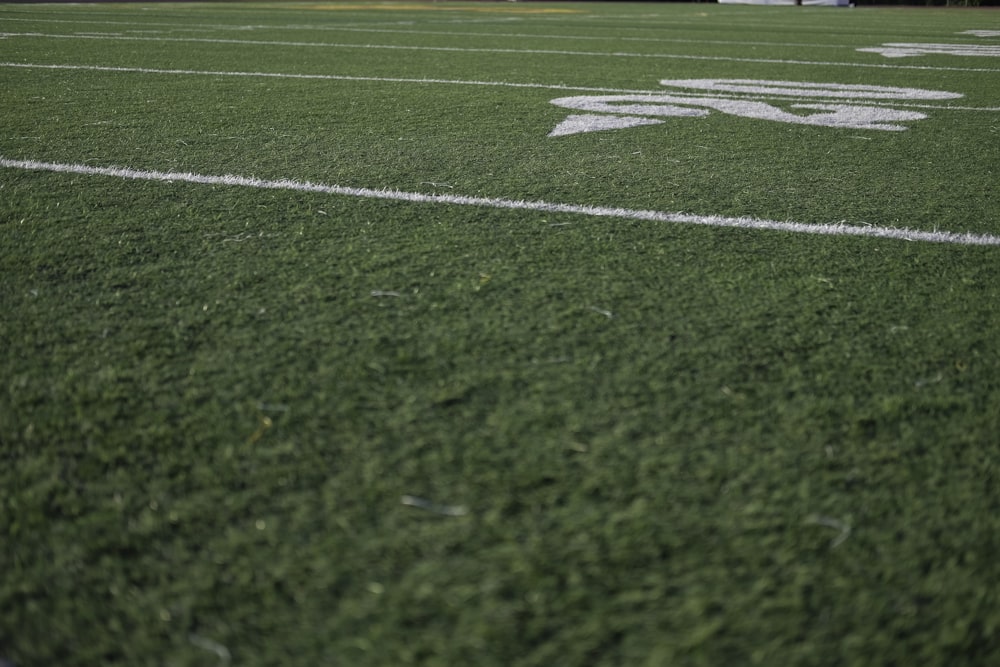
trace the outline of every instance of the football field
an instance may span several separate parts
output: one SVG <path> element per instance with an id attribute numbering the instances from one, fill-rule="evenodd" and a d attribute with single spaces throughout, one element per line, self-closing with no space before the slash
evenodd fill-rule
<path id="1" fill-rule="evenodd" d="M 0 660 L 30 665 L 451 666 L 482 667 L 994 666 L 1000 652 L 1000 10 L 754 7 L 713 3 L 331 2 L 0 5 Z"/>

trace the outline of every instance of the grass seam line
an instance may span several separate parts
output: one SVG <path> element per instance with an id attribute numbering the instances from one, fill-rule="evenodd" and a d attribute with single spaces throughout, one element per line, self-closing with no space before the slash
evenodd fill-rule
<path id="1" fill-rule="evenodd" d="M 121 167 L 98 167 L 79 164 L 10 159 L 0 156 L 0 167 L 36 171 L 112 177 L 135 180 L 247 187 L 261 189 L 283 190 L 414 203 L 442 204 L 528 211 L 557 214 L 567 214 L 718 227 L 779 231 L 832 236 L 851 236 L 963 245 L 1000 246 L 1000 236 L 983 234 L 853 225 L 845 223 L 819 224 L 770 220 L 747 217 L 733 217 L 550 202 L 443 194 L 429 194 L 388 189 L 362 188 L 332 185 L 287 179 L 272 180 L 236 175 L 210 175 L 187 172 L 169 172 Z"/>

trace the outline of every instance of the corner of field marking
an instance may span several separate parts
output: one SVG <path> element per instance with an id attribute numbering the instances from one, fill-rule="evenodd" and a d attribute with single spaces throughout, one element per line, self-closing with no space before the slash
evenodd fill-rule
<path id="1" fill-rule="evenodd" d="M 575 114 L 569 116 L 552 130 L 547 136 L 552 137 L 564 136 L 581 133 L 628 128 L 647 125 L 661 124 L 665 121 L 649 118 L 630 116 L 598 115 L 594 114 Z"/>

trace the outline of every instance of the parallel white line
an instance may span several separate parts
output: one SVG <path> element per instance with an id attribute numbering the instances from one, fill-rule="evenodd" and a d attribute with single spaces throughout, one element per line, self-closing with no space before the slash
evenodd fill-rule
<path id="1" fill-rule="evenodd" d="M 219 39 L 214 38 L 119 36 L 74 35 L 27 32 L 22 33 L 2 32 L 0 38 L 21 37 L 67 39 L 224 44 L 241 45 L 351 49 L 414 51 L 465 53 L 488 53 L 514 55 L 548 55 L 623 58 L 662 59 L 769 64 L 888 69 L 990 73 L 1000 73 L 1000 69 L 927 66 L 913 65 L 895 65 L 876 63 L 817 61 L 680 54 L 620 52 L 601 52 L 566 50 L 489 48 L 371 44 L 353 44 L 349 43 Z"/>
<path id="2" fill-rule="evenodd" d="M 842 223 L 828 224 L 809 224 L 797 222 L 768 220 L 749 217 L 732 217 L 610 207 L 457 195 L 436 195 L 390 189 L 357 188 L 284 179 L 271 180 L 235 175 L 209 175 L 186 172 L 168 172 L 119 167 L 97 167 L 79 164 L 0 158 L 0 167 L 15 169 L 109 177 L 138 180 L 294 191 L 339 196 L 428 204 L 451 205 L 560 214 L 567 214 L 702 226 L 779 231 L 832 236 L 850 236 L 963 245 L 1000 246 L 1000 236 L 981 234 L 851 225 Z"/>
<path id="3" fill-rule="evenodd" d="M 849 49 L 857 48 L 857 45 L 825 44 L 789 42 L 725 40 L 704 40 L 681 38 L 621 36 L 486 32 L 377 28 L 348 25 L 318 25 L 287 24 L 265 25 L 186 24 L 180 23 L 52 19 L 13 18 L 3 17 L 3 20 L 42 23 L 70 23 L 76 25 L 84 24 L 170 27 L 184 31 L 195 30 L 242 31 L 263 30 L 275 30 L 376 33 L 414 35 L 461 36 L 550 40 L 554 39 L 588 41 L 620 41 L 748 46 L 801 47 L 816 48 Z"/>
<path id="4" fill-rule="evenodd" d="M 76 70 L 109 72 L 198 76 L 253 77 L 269 78 L 365 82 L 431 84 L 521 88 L 565 91 L 572 92 L 598 92 L 640 94 L 650 94 L 660 92 L 656 90 L 576 86 L 561 84 L 526 83 L 495 81 L 398 77 L 382 77 L 324 74 L 280 73 L 266 72 L 199 70 L 85 65 L 17 63 L 13 62 L 0 62 L 0 67 L 35 69 Z"/>
<path id="5" fill-rule="evenodd" d="M 31 69 L 74 70 L 106 72 L 191 76 L 244 77 L 389 83 L 403 83 L 433 85 L 454 85 L 552 90 L 567 92 L 593 92 L 654 95 L 668 93 L 665 89 L 641 89 L 577 86 L 572 85 L 474 80 L 341 75 L 236 71 L 197 70 L 88 65 L 19 63 L 10 62 L 0 62 L 0 67 Z M 947 104 L 926 104 L 898 101 L 884 102 L 876 100 L 864 100 L 865 105 L 935 109 L 954 111 L 973 111 L 1000 112 L 1000 107 L 976 107 Z M 720 95 L 700 92 L 692 93 L 670 90 L 669 95 L 677 97 L 716 97 L 726 99 L 756 99 L 779 100 L 798 102 L 801 98 L 775 95 L 753 94 L 746 95 L 736 94 Z"/>
<path id="6" fill-rule="evenodd" d="M 484 38 L 493 38 L 498 37 L 507 38 L 549 40 L 555 39 L 581 41 L 599 41 L 698 44 L 716 45 L 826 48 L 837 49 L 852 49 L 856 46 L 783 42 L 728 40 L 702 40 L 685 38 L 585 35 L 486 32 L 413 30 L 332 26 L 309 26 L 287 25 L 279 29 L 390 34 L 448 36 L 468 36 Z"/>

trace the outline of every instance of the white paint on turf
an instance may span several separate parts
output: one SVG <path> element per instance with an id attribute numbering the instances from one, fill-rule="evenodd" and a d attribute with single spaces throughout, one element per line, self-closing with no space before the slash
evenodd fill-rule
<path id="1" fill-rule="evenodd" d="M 747 217 L 732 217 L 610 207 L 456 195 L 438 195 L 387 189 L 360 188 L 321 184 L 288 179 L 271 180 L 235 175 L 209 175 L 186 172 L 168 172 L 120 167 L 98 167 L 80 164 L 11 159 L 0 157 L 0 167 L 4 168 L 120 178 L 138 180 L 295 191 L 320 194 L 419 203 L 451 205 L 626 219 L 644 221 L 757 230 L 768 230 L 834 236 L 852 236 L 964 245 L 1000 246 L 1000 235 L 917 230 L 902 228 L 889 228 L 841 223 L 827 224 L 811 224 L 789 221 L 778 221 Z"/>
<path id="2" fill-rule="evenodd" d="M 425 78 L 389 77 L 243 71 L 222 71 L 90 65 L 68 64 L 51 64 L 0 62 L 0 67 L 33 69 L 70 70 L 186 76 L 249 77 L 329 81 L 403 83 L 430 85 L 455 85 L 553 90 L 571 92 L 600 92 L 622 94 L 660 94 L 660 91 L 650 90 L 608 87 L 576 86 L 561 84 L 530 83 L 482 80 L 465 80 Z M 999 112 L 1000 107 L 972 107 L 951 105 L 945 106 L 900 101 L 891 103 L 895 107 L 945 109 L 949 111 L 974 111 Z M 874 99 L 870 104 L 874 105 L 885 104 Z M 799 96 L 784 99 L 798 101 Z M 690 95 L 681 90 L 676 95 Z M 771 97 L 759 93 L 756 97 Z"/>
<path id="3" fill-rule="evenodd" d="M 710 113 L 705 109 L 714 109 L 734 116 L 795 124 L 854 129 L 901 131 L 908 129 L 899 122 L 920 120 L 927 117 L 923 113 L 870 106 L 826 104 L 792 104 L 791 108 L 818 112 L 802 115 L 786 111 L 765 102 L 742 100 L 729 100 L 713 98 L 691 98 L 666 95 L 629 95 L 625 96 L 585 96 L 553 99 L 552 104 L 570 109 L 613 114 L 627 114 L 632 116 L 677 117 L 703 117 Z M 589 132 L 613 127 L 603 116 L 591 116 L 597 122 L 584 126 L 577 115 L 578 132 Z M 548 136 L 569 135 L 563 123 L 557 129 L 559 133 Z M 706 108 L 691 108 L 687 105 Z M 628 126 L 640 124 L 633 122 Z"/>
<path id="4" fill-rule="evenodd" d="M 240 71 L 197 70 L 133 67 L 62 64 L 47 64 L 0 62 L 0 67 L 39 69 L 97 71 L 121 73 L 155 74 L 189 76 L 215 76 L 318 80 L 325 81 L 343 81 L 397 83 L 459 85 L 556 90 L 572 92 L 647 93 L 651 91 L 645 90 L 602 87 L 573 86 L 561 84 L 526 83 L 496 81 L 398 77 L 355 76 L 349 75 Z"/>
<path id="5" fill-rule="evenodd" d="M 713 40 L 682 38 L 603 35 L 556 34 L 548 33 L 516 33 L 472 31 L 374 28 L 351 24 L 299 24 L 251 25 L 200 24 L 153 22 L 21 18 L 3 17 L 7 21 L 17 21 L 37 23 L 67 23 L 75 25 L 91 24 L 133 26 L 157 26 L 173 28 L 172 32 L 215 31 L 234 31 L 275 30 L 372 33 L 385 34 L 457 36 L 526 39 L 542 41 L 557 40 L 701 44 L 747 46 L 792 47 L 839 49 L 849 49 L 854 47 L 841 44 L 825 44 L 794 42 L 727 40 Z M 404 21 L 401 25 L 412 25 Z M 391 22 L 384 25 L 397 25 Z"/>
<path id="6" fill-rule="evenodd" d="M 575 110 L 592 112 L 587 115 L 572 115 L 550 132 L 549 137 L 652 124 L 642 121 L 642 117 L 705 117 L 713 110 L 740 117 L 796 124 L 863 130 L 903 131 L 908 127 L 902 123 L 927 118 L 924 113 L 856 103 L 886 100 L 941 100 L 961 98 L 962 94 L 940 91 L 867 85 L 734 79 L 693 79 L 689 80 L 662 80 L 661 84 L 676 88 L 744 94 L 791 96 L 800 103 L 789 104 L 790 111 L 762 101 L 729 96 L 693 97 L 671 94 L 565 97 L 551 100 L 551 104 Z M 801 110 L 817 113 L 797 113 Z"/>
<path id="7" fill-rule="evenodd" d="M 899 58 L 930 55 L 941 55 L 975 57 L 1000 57 L 1000 45 L 956 44 L 910 43 L 886 43 L 878 47 L 858 48 L 856 51 L 878 53 L 888 58 Z"/>
<path id="8" fill-rule="evenodd" d="M 874 63 L 820 61 L 683 54 L 585 51 L 567 50 L 458 47 L 349 43 L 222 39 L 212 38 L 127 36 L 104 36 L 26 32 L 3 32 L 0 37 L 142 41 L 161 42 L 199 43 L 263 46 L 381 50 L 524 55 L 544 55 L 618 58 L 663 59 L 791 65 L 867 68 L 998 73 L 1000 69 L 904 65 L 894 65 Z"/>
<path id="9" fill-rule="evenodd" d="M 629 116 L 614 116 L 585 114 L 581 115 L 573 114 L 568 117 L 549 133 L 548 137 L 554 137 L 605 130 L 621 129 L 646 125 L 661 124 L 665 121 L 648 118 Z"/>
<path id="10" fill-rule="evenodd" d="M 668 79 L 659 81 L 662 86 L 726 93 L 734 93 L 773 96 L 789 96 L 799 98 L 810 98 L 814 97 L 853 100 L 941 100 L 956 99 L 964 96 L 959 93 L 913 88 L 893 87 L 865 84 L 845 84 L 743 79 Z"/>

